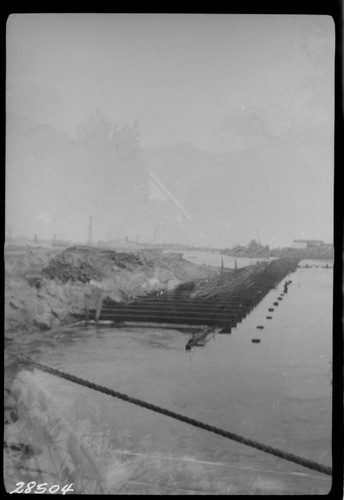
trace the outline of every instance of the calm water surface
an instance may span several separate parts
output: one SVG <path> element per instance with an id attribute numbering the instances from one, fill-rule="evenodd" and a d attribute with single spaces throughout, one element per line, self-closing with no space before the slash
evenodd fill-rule
<path id="1" fill-rule="evenodd" d="M 130 395 L 323 464 L 331 466 L 332 270 L 320 268 L 299 269 L 287 278 L 293 281 L 279 306 L 272 306 L 283 289 L 283 283 L 269 293 L 259 305 L 229 334 L 213 336 L 205 346 L 185 351 L 188 335 L 173 330 L 128 328 L 121 329 L 85 327 L 64 329 L 56 333 L 47 333 L 43 342 L 34 337 L 25 337 L 26 348 L 44 363 Z M 103 434 L 98 446 L 119 461 L 121 456 L 146 457 L 140 467 L 127 472 L 127 490 L 123 486 L 121 492 L 152 492 L 152 484 L 158 483 L 166 486 L 166 492 L 193 492 L 200 488 L 204 492 L 302 494 L 327 493 L 331 486 L 331 478 L 166 417 L 105 396 L 45 374 L 40 375 L 63 408 L 73 408 L 73 418 L 82 420 L 96 411 L 97 433 Z M 185 478 L 177 466 L 181 459 L 190 469 Z M 261 338 L 260 344 L 252 343 L 252 338 Z M 257 325 L 264 325 L 264 330 L 256 329 Z"/>

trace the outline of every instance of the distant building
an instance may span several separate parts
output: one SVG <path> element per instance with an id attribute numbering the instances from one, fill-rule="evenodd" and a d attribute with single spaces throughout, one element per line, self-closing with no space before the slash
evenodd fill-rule
<path id="1" fill-rule="evenodd" d="M 317 249 L 325 246 L 326 244 L 321 240 L 307 240 L 295 239 L 297 240 L 293 240 L 292 248 L 299 249 L 304 249 L 308 250 Z"/>

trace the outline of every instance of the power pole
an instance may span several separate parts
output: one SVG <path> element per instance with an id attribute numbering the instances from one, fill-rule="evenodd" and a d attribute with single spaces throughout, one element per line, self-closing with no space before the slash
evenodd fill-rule
<path id="1" fill-rule="evenodd" d="M 257 238 L 258 238 L 258 242 L 261 246 L 261 242 L 259 236 L 258 230 L 256 230 Z"/>
<path id="2" fill-rule="evenodd" d="M 93 239 L 92 235 L 93 231 L 92 222 L 92 216 L 89 217 L 88 235 L 88 240 L 87 242 L 88 244 L 92 244 Z"/>

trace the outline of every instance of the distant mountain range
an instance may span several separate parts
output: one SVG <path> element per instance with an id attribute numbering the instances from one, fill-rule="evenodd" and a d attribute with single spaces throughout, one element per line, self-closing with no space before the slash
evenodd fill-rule
<path id="1" fill-rule="evenodd" d="M 102 172 L 102 164 L 96 165 L 97 180 L 102 179 L 103 190 L 98 193 L 93 178 L 87 181 L 84 165 L 76 163 L 74 139 L 64 132 L 49 124 L 44 124 L 25 116 L 7 112 L 7 163 L 11 168 L 7 174 L 8 192 L 10 196 L 7 212 L 16 210 L 19 217 L 27 216 L 28 223 L 44 212 L 50 213 L 52 220 L 57 220 L 61 213 L 61 227 L 68 223 L 73 227 L 86 226 L 89 214 L 93 213 L 104 238 L 109 231 L 119 235 L 127 230 L 130 237 L 140 236 L 155 239 L 154 243 L 172 242 L 203 246 L 230 247 L 234 244 L 245 244 L 260 234 L 261 244 L 276 247 L 289 245 L 297 237 L 326 238 L 317 232 L 320 219 L 323 227 L 331 205 L 331 198 L 319 201 L 317 197 L 320 187 L 331 183 L 322 170 L 312 177 L 300 161 L 297 145 L 284 142 L 273 142 L 268 146 L 249 146 L 245 149 L 219 153 L 206 151 L 190 143 L 177 143 L 172 145 L 141 147 L 141 163 L 147 174 L 147 200 L 129 211 L 121 210 L 120 200 L 113 192 L 118 184 L 113 171 Z M 25 211 L 19 212 L 16 206 L 18 199 L 25 201 Z M 128 199 L 135 196 L 133 191 L 128 193 Z M 35 231 L 41 231 L 36 220 Z M 189 220 L 184 214 L 190 214 Z"/>
<path id="2" fill-rule="evenodd" d="M 274 176 L 270 169 L 272 161 L 264 151 L 251 150 L 226 153 L 208 152 L 188 143 L 183 143 L 170 146 L 162 146 L 143 149 L 142 155 L 145 166 L 153 171 L 192 216 L 195 236 L 203 233 L 204 239 L 222 241 L 227 233 L 229 241 L 233 242 L 233 232 L 235 241 L 248 241 L 256 236 L 256 227 L 261 228 L 265 221 L 271 221 L 271 211 L 278 202 L 278 190 L 274 189 Z M 257 221 L 257 215 L 259 211 L 261 215 Z"/>

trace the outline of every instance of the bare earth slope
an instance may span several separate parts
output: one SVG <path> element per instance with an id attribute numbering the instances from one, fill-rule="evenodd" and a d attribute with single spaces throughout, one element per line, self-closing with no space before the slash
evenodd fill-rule
<path id="1" fill-rule="evenodd" d="M 170 290 L 185 282 L 201 282 L 207 279 L 215 279 L 220 271 L 209 266 L 194 264 L 182 258 L 180 254 L 172 253 L 163 253 L 159 250 L 143 249 L 132 252 L 125 252 L 87 246 L 72 246 L 61 251 L 40 247 L 13 247 L 5 248 L 5 334 L 10 336 L 18 330 L 27 331 L 34 329 L 48 329 L 60 325 L 74 322 L 73 313 L 81 313 L 90 308 L 96 308 L 105 295 L 117 301 L 126 301 L 153 291 Z"/>

